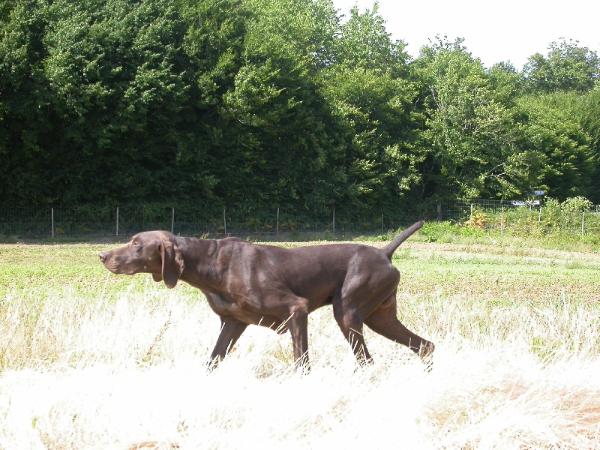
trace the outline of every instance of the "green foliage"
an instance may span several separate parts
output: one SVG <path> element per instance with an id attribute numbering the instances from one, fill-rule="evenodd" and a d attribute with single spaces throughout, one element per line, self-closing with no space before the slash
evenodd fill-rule
<path id="1" fill-rule="evenodd" d="M 530 181 L 533 188 L 541 187 L 547 190 L 549 195 L 563 199 L 570 196 L 589 195 L 591 191 L 591 184 L 597 158 L 589 145 L 590 137 L 583 128 L 569 105 L 569 97 L 562 94 L 551 94 L 538 96 L 527 96 L 520 99 L 519 103 L 524 119 L 521 127 L 523 142 L 535 164 Z"/>
<path id="2" fill-rule="evenodd" d="M 550 92 L 571 90 L 584 92 L 592 88 L 595 80 L 600 76 L 600 59 L 596 52 L 584 47 L 580 47 L 577 41 L 568 41 L 564 40 L 551 43 L 547 56 L 537 53 L 530 57 L 524 69 L 524 73 L 528 89 L 533 92 Z"/>
<path id="3" fill-rule="evenodd" d="M 514 207 L 509 204 L 499 209 L 497 205 L 492 208 L 473 208 L 470 215 L 452 226 L 460 228 L 467 228 L 474 232 L 486 232 L 493 236 L 532 237 L 538 239 L 550 238 L 552 242 L 561 242 L 565 243 L 572 240 L 596 244 L 600 241 L 600 215 L 593 208 L 592 202 L 583 196 L 568 198 L 562 202 L 553 198 L 546 198 L 541 206 L 532 204 L 518 207 Z M 434 230 L 439 225 L 433 223 Z"/>
<path id="4" fill-rule="evenodd" d="M 355 7 L 343 18 L 330 0 L 93 0 L 85 3 L 66 0 L 10 0 L 0 5 L 0 197 L 4 203 L 38 207 L 88 203 L 112 205 L 134 202 L 209 205 L 246 205 L 260 211 L 291 204 L 301 215 L 316 217 L 340 204 L 361 218 L 383 211 L 395 218 L 433 213 L 432 204 L 451 198 L 525 198 L 541 187 L 559 200 L 581 195 L 600 202 L 600 95 L 597 53 L 568 40 L 552 44 L 547 55 L 534 55 L 522 73 L 506 62 L 487 69 L 458 41 L 438 38 L 413 61 L 405 51 L 406 43 L 392 38 L 376 5 L 363 11 Z"/>
<path id="5" fill-rule="evenodd" d="M 585 197 L 579 196 L 577 197 L 572 197 L 565 200 L 561 205 L 562 211 L 570 215 L 575 214 L 580 214 L 584 212 L 589 212 L 594 204 Z"/>
<path id="6" fill-rule="evenodd" d="M 433 184 L 429 188 L 447 197 L 478 198 L 519 190 L 514 185 L 520 180 L 507 177 L 506 164 L 515 160 L 516 155 L 513 119 L 508 105 L 503 104 L 501 96 L 496 97 L 490 80 L 481 62 L 465 50 L 460 39 L 454 42 L 441 40 L 423 49 L 421 59 L 415 63 L 423 85 L 424 107 L 427 118 L 424 136 L 431 148 L 428 164 L 428 183 Z"/>
<path id="7" fill-rule="evenodd" d="M 391 71 L 385 71 L 381 68 L 373 68 L 351 67 L 344 64 L 330 69 L 327 74 L 327 81 L 324 92 L 347 146 L 346 159 L 350 162 L 346 173 L 350 184 L 347 194 L 359 204 L 374 207 L 401 197 L 421 179 L 416 165 L 423 159 L 416 144 L 418 123 L 411 111 L 411 106 L 417 94 L 414 83 L 394 76 Z"/>
<path id="8" fill-rule="evenodd" d="M 442 222 L 426 222 L 420 233 L 423 235 L 426 242 L 452 242 L 477 239 L 484 236 L 484 232 L 481 228 L 465 226 L 447 221 Z"/>

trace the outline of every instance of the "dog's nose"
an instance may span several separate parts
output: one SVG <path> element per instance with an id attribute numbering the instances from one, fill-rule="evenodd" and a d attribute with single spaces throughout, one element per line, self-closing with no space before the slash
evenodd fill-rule
<path id="1" fill-rule="evenodd" d="M 108 257 L 108 252 L 100 252 L 98 255 L 102 263 L 104 263 Z"/>

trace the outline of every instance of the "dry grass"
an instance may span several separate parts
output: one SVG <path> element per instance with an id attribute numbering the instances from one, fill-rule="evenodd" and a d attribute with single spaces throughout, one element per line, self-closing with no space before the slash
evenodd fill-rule
<path id="1" fill-rule="evenodd" d="M 219 369 L 209 373 L 204 366 L 218 333 L 219 321 L 196 291 L 183 285 L 169 291 L 146 277 L 116 277 L 102 270 L 95 260 L 96 246 L 0 246 L 0 264 L 0 322 L 0 449 L 246 448 L 574 448 L 600 448 L 600 311 L 598 300 L 600 258 L 591 252 L 580 265 L 578 254 L 519 249 L 500 251 L 419 244 L 406 247 L 395 262 L 404 273 L 399 294 L 401 315 L 406 325 L 437 343 L 434 366 L 430 373 L 406 350 L 368 331 L 366 339 L 377 363 L 359 370 L 327 307 L 310 316 L 309 328 L 313 372 L 303 376 L 293 372 L 290 338 L 251 326 Z"/>

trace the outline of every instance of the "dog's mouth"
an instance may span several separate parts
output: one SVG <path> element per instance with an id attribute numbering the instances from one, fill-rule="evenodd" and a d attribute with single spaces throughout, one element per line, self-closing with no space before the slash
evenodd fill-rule
<path id="1" fill-rule="evenodd" d="M 104 262 L 104 266 L 111 272 L 115 274 L 119 274 L 132 275 L 136 274 L 138 272 L 132 267 L 128 267 L 116 261 L 112 260 L 107 260 L 109 261 Z"/>
<path id="2" fill-rule="evenodd" d="M 139 273 L 132 269 L 113 268 L 107 267 L 109 271 L 115 274 L 122 275 L 122 274 L 127 275 L 133 275 L 137 273 Z"/>

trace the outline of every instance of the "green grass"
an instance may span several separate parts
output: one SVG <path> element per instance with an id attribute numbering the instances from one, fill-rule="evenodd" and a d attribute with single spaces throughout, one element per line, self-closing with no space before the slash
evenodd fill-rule
<path id="1" fill-rule="evenodd" d="M 423 243 L 413 240 L 401 247 L 394 256 L 394 264 L 398 266 L 403 276 L 399 291 L 400 296 L 414 295 L 421 298 L 433 295 L 474 297 L 480 300 L 497 299 L 534 302 L 559 301 L 567 296 L 578 301 L 595 303 L 600 296 L 600 255 L 592 252 L 559 251 L 533 247 L 459 243 Z M 99 262 L 97 256 L 98 252 L 121 244 L 104 243 L 100 244 L 0 244 L 0 298 L 10 292 L 59 291 L 67 286 L 79 294 L 92 296 L 100 292 L 109 298 L 125 289 L 141 290 L 145 288 L 149 277 L 142 275 L 132 277 L 111 275 Z M 195 292 L 183 283 L 178 288 L 187 295 Z M 291 246 L 305 245 L 300 243 L 284 243 L 278 245 Z"/>

